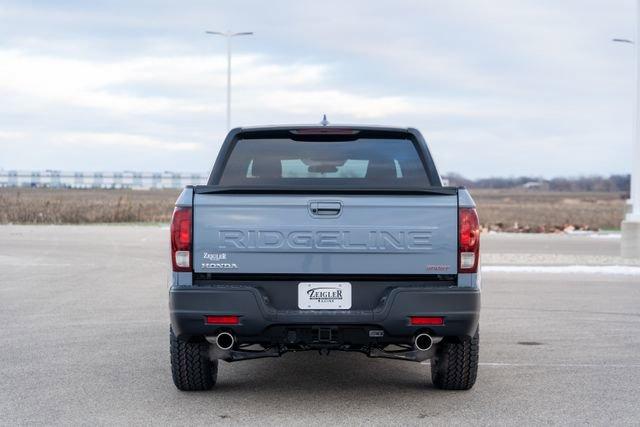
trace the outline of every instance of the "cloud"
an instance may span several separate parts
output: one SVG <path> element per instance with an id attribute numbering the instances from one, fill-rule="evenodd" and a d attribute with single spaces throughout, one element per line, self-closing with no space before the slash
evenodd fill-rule
<path id="1" fill-rule="evenodd" d="M 108 61 L 61 58 L 13 50 L 0 50 L 0 61 L 4 65 L 0 70 L 0 89 L 12 102 L 13 109 L 36 110 L 79 108 L 91 109 L 102 114 L 137 116 L 172 115 L 176 117 L 224 114 L 224 104 L 206 99 L 216 88 L 224 90 L 226 65 L 224 57 L 173 56 L 169 57 L 147 57 Z M 428 99 L 412 96 L 389 96 L 361 93 L 332 87 L 331 78 L 338 71 L 326 64 L 279 64 L 265 55 L 243 55 L 236 58 L 234 81 L 235 106 L 241 111 L 264 110 L 291 116 L 318 116 L 323 113 L 360 120 L 374 120 L 411 114 L 461 116 L 484 116 L 504 113 L 487 107 L 478 110 L 468 100 Z M 217 100 L 221 101 L 223 90 L 219 90 Z"/>
<path id="2" fill-rule="evenodd" d="M 4 140 L 5 141 L 15 141 L 20 140 L 26 138 L 28 134 L 26 132 L 20 131 L 0 130 L 0 141 Z"/>
<path id="3" fill-rule="evenodd" d="M 189 142 L 182 142 L 162 140 L 142 135 L 137 135 L 122 133 L 99 133 L 77 132 L 58 135 L 52 135 L 51 139 L 55 145 L 61 145 L 66 147 L 73 146 L 93 147 L 98 146 L 104 146 L 123 149 L 132 148 L 138 148 L 173 151 L 195 151 L 203 149 L 203 145 L 199 143 Z"/>
<path id="4" fill-rule="evenodd" d="M 66 105 L 98 109 L 107 113 L 128 114 L 150 114 L 163 112 L 219 114 L 225 110 L 221 105 L 215 106 L 201 96 L 193 96 L 193 93 L 207 93 L 213 89 L 226 87 L 226 60 L 220 56 L 208 58 L 203 56 L 146 57 L 124 60 L 106 61 L 60 58 L 13 50 L 0 50 L 0 92 L 20 98 L 16 101 L 28 109 L 30 101 L 37 105 L 44 103 L 60 107 Z M 234 77 L 234 82 L 237 86 L 247 88 L 260 88 L 266 82 L 275 87 L 292 87 L 317 83 L 321 80 L 326 67 L 319 65 L 294 64 L 280 65 L 269 63 L 265 57 L 254 55 L 246 55 L 236 59 L 236 66 L 248 71 L 239 71 Z"/>
<path id="5" fill-rule="evenodd" d="M 258 97 L 258 101 L 268 108 L 288 113 L 318 115 L 322 112 L 328 112 L 361 119 L 372 119 L 388 117 L 390 115 L 405 113 L 411 110 L 411 104 L 408 99 L 401 97 L 377 97 L 362 95 L 335 90 L 275 90 L 261 93 Z"/>
<path id="6" fill-rule="evenodd" d="M 0 11 L 3 23 L 0 29 L 0 140 L 4 168 L 13 164 L 71 168 L 99 151 L 105 165 L 100 169 L 121 169 L 123 164 L 143 169 L 170 168 L 179 152 L 181 161 L 198 171 L 207 169 L 225 134 L 226 58 L 223 39 L 204 36 L 204 29 L 224 29 L 235 23 L 239 30 L 253 30 L 256 36 L 234 42 L 233 71 L 233 125 L 315 122 L 326 112 L 331 122 L 409 125 L 420 128 L 429 139 L 443 171 L 455 170 L 469 176 L 530 173 L 542 175 L 625 172 L 629 167 L 633 92 L 633 49 L 609 43 L 612 36 L 634 37 L 634 2 L 583 0 L 498 0 L 490 2 L 459 0 L 444 2 L 405 0 L 399 2 L 326 0 L 321 17 L 304 2 L 282 1 L 277 8 L 265 2 L 217 3 L 197 0 L 186 5 L 167 1 L 149 3 L 118 0 L 107 3 L 57 2 L 55 6 L 8 0 Z M 153 147 L 155 157 L 131 155 L 144 147 Z M 92 141 L 87 150 L 81 141 Z M 175 144 L 188 144 L 176 151 Z M 52 143 L 58 150 L 47 151 Z"/>

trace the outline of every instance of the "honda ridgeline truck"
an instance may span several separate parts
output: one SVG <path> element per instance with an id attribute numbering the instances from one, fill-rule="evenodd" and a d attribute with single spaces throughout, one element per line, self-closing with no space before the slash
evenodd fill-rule
<path id="1" fill-rule="evenodd" d="M 215 386 L 219 359 L 228 362 L 279 356 L 288 352 L 314 350 L 327 355 L 331 350 L 360 352 L 368 356 L 420 362 L 430 358 L 432 383 L 440 389 L 461 390 L 473 387 L 478 368 L 480 291 L 479 250 L 479 224 L 474 202 L 466 189 L 444 186 L 422 135 L 413 128 L 323 125 L 234 128 L 225 140 L 206 185 L 187 186 L 177 200 L 171 226 L 170 349 L 173 381 L 179 390 L 206 390 Z"/>

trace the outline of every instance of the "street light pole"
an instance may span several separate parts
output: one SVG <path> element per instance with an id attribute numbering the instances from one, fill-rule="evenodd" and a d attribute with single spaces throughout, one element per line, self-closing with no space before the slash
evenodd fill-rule
<path id="1" fill-rule="evenodd" d="M 637 1 L 636 20 L 637 32 L 635 41 L 636 53 L 636 102 L 634 134 L 632 157 L 632 162 L 631 189 L 630 196 L 632 204 L 632 210 L 630 215 L 626 218 L 636 222 L 640 222 L 640 0 Z M 640 246 L 640 241 L 637 245 Z M 640 248 L 637 249 L 640 253 Z"/>
<path id="2" fill-rule="evenodd" d="M 227 116 L 226 120 L 227 124 L 227 131 L 229 131 L 231 126 L 231 38 L 238 36 L 252 35 L 254 32 L 240 32 L 234 33 L 229 31 L 223 32 L 210 31 L 206 31 L 206 34 L 219 35 L 225 37 L 227 42 Z"/>
<path id="3" fill-rule="evenodd" d="M 636 72 L 636 92 L 632 148 L 632 164 L 630 188 L 630 210 L 626 215 L 621 225 L 622 238 L 621 241 L 621 253 L 623 257 L 634 258 L 640 258 L 640 0 L 637 0 L 636 20 L 637 32 L 635 43 L 630 40 L 624 39 L 613 39 L 617 42 L 635 44 L 636 52 L 635 60 Z"/>

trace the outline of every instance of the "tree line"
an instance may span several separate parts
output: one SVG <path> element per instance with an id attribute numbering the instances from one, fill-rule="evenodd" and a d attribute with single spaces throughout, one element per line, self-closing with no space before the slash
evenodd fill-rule
<path id="1" fill-rule="evenodd" d="M 448 180 L 450 186 L 464 186 L 468 188 L 497 189 L 503 189 L 523 187 L 537 188 L 554 191 L 567 191 L 630 192 L 630 175 L 611 175 L 607 177 L 600 176 L 560 177 L 549 179 L 531 176 L 509 177 L 495 177 L 475 179 L 468 179 L 457 173 L 449 173 L 442 177 Z"/>

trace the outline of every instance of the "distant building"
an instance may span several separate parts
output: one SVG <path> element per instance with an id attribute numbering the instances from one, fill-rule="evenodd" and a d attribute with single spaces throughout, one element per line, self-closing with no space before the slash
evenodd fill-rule
<path id="1" fill-rule="evenodd" d="M 522 188 L 529 190 L 548 190 L 549 188 L 549 183 L 546 181 L 530 181 L 523 184 Z"/>
<path id="2" fill-rule="evenodd" d="M 138 172 L 134 171 L 112 172 L 68 172 L 55 170 L 37 171 L 14 170 L 8 171 L 0 170 L 0 187 L 34 187 L 57 188 L 129 188 L 133 189 L 168 188 L 181 188 L 187 185 L 205 184 L 209 174 L 197 173 L 180 173 L 167 171 L 163 172 Z"/>

